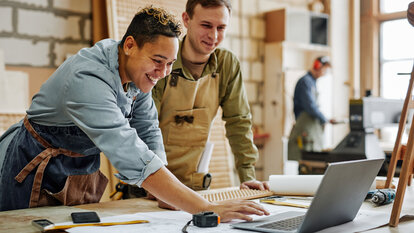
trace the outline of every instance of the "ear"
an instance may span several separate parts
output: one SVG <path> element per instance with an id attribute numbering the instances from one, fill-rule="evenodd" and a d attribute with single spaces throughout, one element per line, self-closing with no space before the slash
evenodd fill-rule
<path id="1" fill-rule="evenodd" d="M 183 12 L 182 15 L 182 19 L 185 27 L 188 28 L 188 24 L 190 19 L 189 14 L 188 16 L 187 12 Z"/>
<path id="2" fill-rule="evenodd" d="M 132 36 L 128 36 L 125 41 L 123 47 L 124 53 L 127 55 L 131 54 L 133 47 L 136 46 L 136 42 L 134 38 Z"/>

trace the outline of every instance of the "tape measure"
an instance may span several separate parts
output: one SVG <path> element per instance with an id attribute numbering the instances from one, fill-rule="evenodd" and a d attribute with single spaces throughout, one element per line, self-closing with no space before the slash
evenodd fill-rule
<path id="1" fill-rule="evenodd" d="M 182 231 L 183 233 L 187 233 L 187 227 L 191 224 L 189 223 L 193 222 L 194 226 L 201 227 L 217 227 L 220 222 L 220 216 L 213 212 L 199 212 L 201 213 L 194 214 L 192 220 L 191 220 L 183 227 Z"/>

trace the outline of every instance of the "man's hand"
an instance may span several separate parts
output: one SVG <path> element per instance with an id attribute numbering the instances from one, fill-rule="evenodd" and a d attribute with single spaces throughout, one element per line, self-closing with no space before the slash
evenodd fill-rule
<path id="1" fill-rule="evenodd" d="M 244 182 L 240 185 L 240 189 L 250 189 L 265 190 L 269 190 L 269 186 L 268 182 L 265 181 L 263 182 L 255 180 L 253 180 Z"/>

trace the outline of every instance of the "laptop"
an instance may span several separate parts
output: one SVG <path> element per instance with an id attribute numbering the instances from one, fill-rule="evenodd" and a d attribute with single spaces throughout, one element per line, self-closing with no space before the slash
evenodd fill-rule
<path id="1" fill-rule="evenodd" d="M 242 222 L 230 225 L 235 228 L 263 232 L 276 232 L 280 233 L 295 232 L 315 232 L 330 227 L 342 224 L 353 220 L 358 212 L 371 186 L 383 163 L 384 159 L 372 159 L 368 160 L 358 160 L 334 163 L 330 163 L 307 212 L 291 211 L 281 213 L 250 222 Z"/>

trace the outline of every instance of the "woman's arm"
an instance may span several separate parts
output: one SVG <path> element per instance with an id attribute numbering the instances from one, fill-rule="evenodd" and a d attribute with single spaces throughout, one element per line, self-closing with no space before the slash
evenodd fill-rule
<path id="1" fill-rule="evenodd" d="M 252 219 L 248 215 L 252 214 L 261 215 L 268 215 L 269 213 L 260 205 L 252 201 L 240 200 L 222 202 L 218 204 L 209 202 L 192 190 L 183 184 L 166 168 L 163 167 L 146 178 L 142 185 L 142 187 L 161 200 L 171 205 L 193 214 L 204 211 L 212 211 L 216 213 L 220 216 L 222 222 L 226 222 L 235 219 L 240 219 L 249 221 Z"/>

